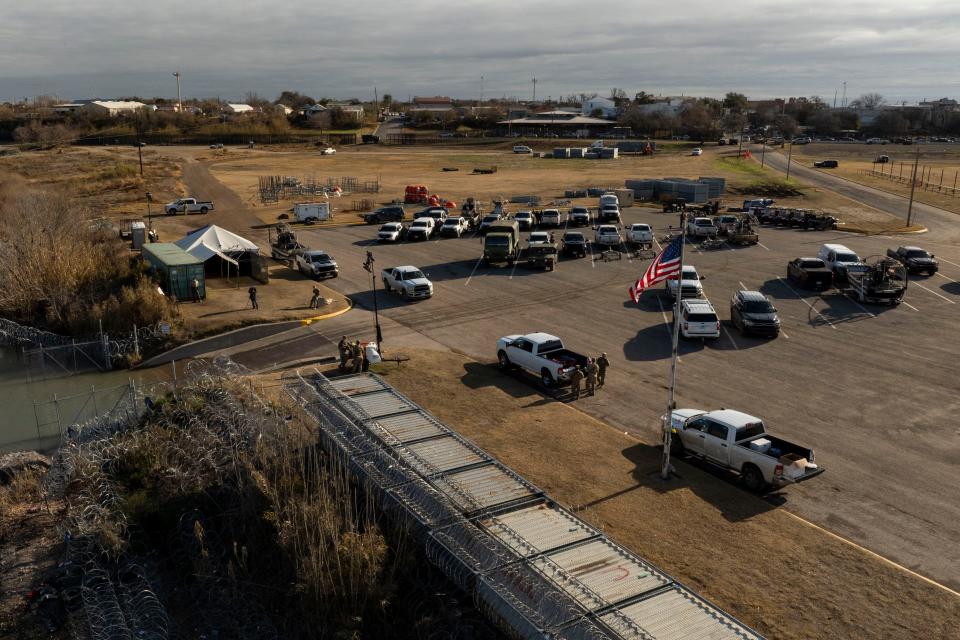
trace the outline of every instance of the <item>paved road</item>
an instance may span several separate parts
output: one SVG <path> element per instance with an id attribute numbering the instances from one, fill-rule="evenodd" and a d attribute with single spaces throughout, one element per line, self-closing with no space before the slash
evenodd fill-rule
<path id="1" fill-rule="evenodd" d="M 723 318 L 729 318 L 728 299 L 740 287 L 759 289 L 775 301 L 783 317 L 784 336 L 774 341 L 740 337 L 725 320 L 722 339 L 713 343 L 687 342 L 681 347 L 679 405 L 710 408 L 733 407 L 763 416 L 773 432 L 814 447 L 827 474 L 768 499 L 935 579 L 960 588 L 960 506 L 952 480 L 960 454 L 955 339 L 960 327 L 960 247 L 945 247 L 936 253 L 944 259 L 942 275 L 915 279 L 904 305 L 894 309 L 867 309 L 839 294 L 805 295 L 780 279 L 790 257 L 814 254 L 821 243 L 839 240 L 864 255 L 880 253 L 896 239 L 827 232 L 763 229 L 761 246 L 687 256 L 708 276 L 704 287 Z M 369 275 L 360 268 L 366 250 L 373 249 L 379 268 L 400 264 L 420 265 L 436 284 L 435 298 L 410 304 L 379 292 L 386 349 L 415 340 L 421 345 L 440 344 L 493 363 L 495 341 L 500 335 L 543 330 L 563 337 L 573 349 L 594 355 L 606 350 L 612 361 L 611 380 L 601 394 L 578 402 L 581 409 L 652 442 L 658 441 L 657 422 L 665 404 L 670 348 L 669 307 L 657 292 L 647 292 L 636 306 L 627 299 L 626 289 L 647 265 L 640 261 L 564 260 L 554 273 L 479 267 L 480 238 L 471 237 L 389 246 L 371 245 L 374 226 L 306 230 L 306 243 L 327 248 L 341 264 L 342 276 L 330 284 L 355 300 L 355 310 L 320 328 L 329 350 L 340 332 L 370 338 L 372 295 Z M 626 212 L 627 222 L 646 221 L 663 230 L 675 217 L 635 208 Z M 299 352 L 312 343 L 306 338 L 272 348 Z"/>
<path id="2" fill-rule="evenodd" d="M 896 216 L 905 220 L 908 207 L 908 199 L 902 196 L 870 187 L 830 174 L 825 170 L 817 170 L 793 161 L 790 166 L 791 176 L 818 187 L 822 187 Z M 955 243 L 960 241 L 960 216 L 951 212 L 914 201 L 912 213 L 912 222 L 926 226 L 932 233 L 932 241 L 936 243 Z M 779 152 L 768 149 L 765 155 L 765 164 L 784 173 L 787 165 L 787 156 Z M 758 158 L 761 151 L 759 146 L 754 146 L 750 151 Z"/>

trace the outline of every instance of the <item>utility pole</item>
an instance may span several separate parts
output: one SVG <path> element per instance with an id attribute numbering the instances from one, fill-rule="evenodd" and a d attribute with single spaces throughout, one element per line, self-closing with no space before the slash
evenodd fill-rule
<path id="1" fill-rule="evenodd" d="M 484 77 L 482 74 L 480 77 L 480 97 L 479 101 L 481 105 L 483 104 L 484 86 Z"/>
<path id="2" fill-rule="evenodd" d="M 536 89 L 537 79 L 534 77 L 532 80 L 533 87 L 532 102 L 536 103 Z"/>
<path id="3" fill-rule="evenodd" d="M 788 161 L 786 169 L 786 175 L 785 179 L 789 181 L 791 163 L 792 155 L 793 140 L 791 139 L 791 143 L 788 152 Z"/>
<path id="4" fill-rule="evenodd" d="M 843 85 L 843 91 L 841 104 L 842 108 L 846 108 L 846 91 L 847 83 L 848 82 L 844 81 L 842 87 Z"/>
<path id="5" fill-rule="evenodd" d="M 182 113 L 181 88 L 180 81 L 181 75 L 179 71 L 177 71 L 172 74 L 176 77 L 177 89 L 177 109 L 178 113 Z"/>
<path id="6" fill-rule="evenodd" d="M 376 274 L 373 265 L 375 261 L 374 257 L 371 251 L 366 251 L 366 259 L 363 264 L 363 268 L 370 273 L 372 285 L 374 306 L 375 328 L 375 332 L 377 348 L 377 352 L 382 355 L 381 348 L 382 334 L 381 327 L 379 323 L 376 278 Z"/>
<path id="7" fill-rule="evenodd" d="M 765 157 L 766 143 L 765 138 L 762 143 L 761 162 L 761 167 L 765 167 Z"/>
<path id="8" fill-rule="evenodd" d="M 911 226 L 912 216 L 912 210 L 914 199 L 914 195 L 916 183 L 917 168 L 918 166 L 920 151 L 919 144 L 916 149 L 915 161 L 912 173 L 911 186 L 907 215 L 907 226 Z"/>
<path id="9" fill-rule="evenodd" d="M 672 440 L 672 414 L 675 407 L 675 393 L 678 356 L 678 344 L 680 325 L 680 304 L 682 297 L 682 289 L 681 284 L 683 268 L 683 259 L 686 231 L 686 214 L 681 211 L 680 216 L 681 235 L 680 254 L 680 260 L 674 309 L 674 319 L 672 337 L 672 354 L 671 377 L 668 395 L 668 403 L 663 425 L 663 449 L 661 475 L 662 480 L 669 480 L 671 467 L 670 460 L 670 452 Z"/>
<path id="10" fill-rule="evenodd" d="M 835 94 L 833 102 L 833 108 L 835 109 L 836 107 L 838 91 L 839 90 L 835 89 Z"/>

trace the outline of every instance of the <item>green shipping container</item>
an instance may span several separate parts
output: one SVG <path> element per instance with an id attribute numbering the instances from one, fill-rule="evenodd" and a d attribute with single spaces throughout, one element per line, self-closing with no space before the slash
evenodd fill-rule
<path id="1" fill-rule="evenodd" d="M 205 299 L 205 286 L 204 267 L 202 262 L 173 243 L 147 243 L 142 246 L 142 256 L 160 276 L 161 283 L 166 293 L 173 293 L 177 300 L 188 300 L 192 298 L 190 283 L 195 278 L 200 282 L 200 297 Z"/>

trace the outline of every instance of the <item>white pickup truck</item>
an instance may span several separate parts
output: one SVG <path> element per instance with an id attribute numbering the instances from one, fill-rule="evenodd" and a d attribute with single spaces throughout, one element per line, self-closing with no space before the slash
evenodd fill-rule
<path id="1" fill-rule="evenodd" d="M 693 265 L 684 265 L 679 279 L 674 276 L 666 280 L 666 289 L 672 298 L 676 298 L 678 282 L 681 288 L 681 298 L 699 298 L 703 297 L 702 279 Z"/>
<path id="2" fill-rule="evenodd" d="M 525 335 L 510 335 L 500 338 L 497 343 L 497 355 L 499 366 L 505 370 L 517 367 L 539 376 L 543 385 L 549 388 L 561 383 L 569 382 L 570 376 L 576 367 L 584 365 L 588 362 L 585 356 L 566 350 L 560 338 L 546 333 L 532 333 Z"/>
<path id="3" fill-rule="evenodd" d="M 618 227 L 614 225 L 601 225 L 597 227 L 595 234 L 595 244 L 601 247 L 612 247 L 619 246 L 622 242 L 622 238 Z"/>
<path id="4" fill-rule="evenodd" d="M 714 224 L 712 218 L 702 217 L 697 217 L 690 220 L 687 224 L 687 235 L 693 237 L 716 237 L 718 234 L 718 229 Z"/>
<path id="5" fill-rule="evenodd" d="M 626 240 L 629 245 L 636 246 L 650 246 L 653 242 L 653 233 L 650 225 L 643 223 L 632 223 L 628 229 L 626 235 Z"/>
<path id="6" fill-rule="evenodd" d="M 339 270 L 338 264 L 324 251 L 318 250 L 307 250 L 294 256 L 294 260 L 297 267 L 300 272 L 308 277 L 325 278 L 334 278 L 338 276 Z"/>
<path id="7" fill-rule="evenodd" d="M 777 488 L 811 479 L 825 471 L 815 463 L 813 450 L 784 440 L 767 433 L 762 419 L 738 411 L 725 409 L 708 412 L 698 409 L 677 409 L 671 412 L 670 422 L 664 426 L 671 430 L 671 452 L 675 454 L 688 454 L 739 473 L 750 490 L 759 492 L 770 486 Z"/>
<path id="8" fill-rule="evenodd" d="M 164 209 L 167 214 L 172 215 L 180 213 L 197 213 L 206 214 L 210 211 L 214 210 L 214 204 L 209 201 L 199 201 L 195 198 L 182 198 L 164 205 Z"/>
<path id="9" fill-rule="evenodd" d="M 416 299 L 433 297 L 433 284 L 423 273 L 420 269 L 414 266 L 400 266 L 383 270 L 381 274 L 383 285 L 386 292 L 398 291 L 404 299 Z"/>

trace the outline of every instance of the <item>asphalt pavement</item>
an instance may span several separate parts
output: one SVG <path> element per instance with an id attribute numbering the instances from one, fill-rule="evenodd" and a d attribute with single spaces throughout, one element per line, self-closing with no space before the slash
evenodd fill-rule
<path id="1" fill-rule="evenodd" d="M 960 248 L 939 232 L 909 237 L 909 243 L 937 242 L 941 274 L 913 279 L 904 303 L 896 308 L 864 306 L 837 292 L 811 294 L 786 281 L 785 264 L 795 256 L 814 255 L 823 242 L 841 242 L 864 256 L 880 254 L 904 238 L 762 228 L 760 246 L 701 252 L 689 245 L 686 260 L 707 276 L 703 287 L 724 321 L 720 340 L 681 342 L 677 405 L 704 408 L 734 408 L 763 417 L 772 433 L 814 448 L 825 475 L 767 497 L 772 507 L 785 508 L 955 589 L 960 586 L 960 509 L 953 480 L 960 455 L 960 430 L 955 336 L 960 328 Z M 367 250 L 374 252 L 376 270 L 408 263 L 422 268 L 437 288 L 433 299 L 408 303 L 376 286 L 386 354 L 414 346 L 456 349 L 481 361 L 494 363 L 496 339 L 505 334 L 545 331 L 560 336 L 572 350 L 595 356 L 606 351 L 612 363 L 607 384 L 597 396 L 580 399 L 577 407 L 649 442 L 659 441 L 658 420 L 666 405 L 670 352 L 670 303 L 659 288 L 644 293 L 638 305 L 628 300 L 627 289 L 649 263 L 625 254 L 621 260 L 605 261 L 595 254 L 583 259 L 562 260 L 554 272 L 482 266 L 480 236 L 383 246 L 374 243 L 375 225 L 299 230 L 303 242 L 329 251 L 341 265 L 341 277 L 326 283 L 354 299 L 354 310 L 343 316 L 263 341 L 251 363 L 329 349 L 342 334 L 373 339 L 373 293 L 370 275 L 361 268 Z M 760 290 L 776 303 L 784 331 L 775 341 L 741 336 L 729 323 L 729 300 L 738 288 Z M 625 211 L 625 222 L 650 222 L 661 235 L 678 216 L 636 207 Z M 252 351 L 239 346 L 233 353 L 242 361 Z"/>
<path id="2" fill-rule="evenodd" d="M 863 185 L 841 177 L 831 174 L 829 169 L 817 169 L 806 166 L 795 160 L 790 160 L 790 175 L 810 185 L 830 190 L 877 209 L 889 213 L 906 221 L 909 203 L 908 198 L 889 192 Z M 924 226 L 936 236 L 932 241 L 936 243 L 950 243 L 954 245 L 960 241 L 960 216 L 952 212 L 919 202 L 914 201 L 911 216 L 911 223 Z M 764 164 L 781 172 L 786 172 L 789 156 L 781 151 L 775 151 L 768 147 L 764 155 Z M 750 152 L 758 159 L 761 154 L 761 147 L 753 145 Z"/>

